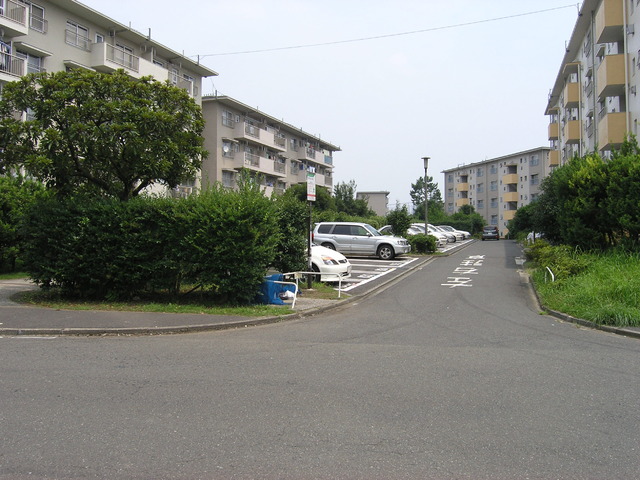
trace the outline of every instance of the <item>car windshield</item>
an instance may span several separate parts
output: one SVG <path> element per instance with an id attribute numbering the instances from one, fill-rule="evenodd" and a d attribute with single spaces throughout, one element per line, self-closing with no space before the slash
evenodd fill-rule
<path id="1" fill-rule="evenodd" d="M 381 233 L 373 227 L 371 225 L 365 224 L 364 226 L 367 230 L 371 232 L 373 236 L 382 236 L 383 234 Z"/>

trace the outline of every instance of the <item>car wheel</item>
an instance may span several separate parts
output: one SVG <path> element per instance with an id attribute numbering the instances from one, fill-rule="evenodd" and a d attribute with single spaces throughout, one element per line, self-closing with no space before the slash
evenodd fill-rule
<path id="1" fill-rule="evenodd" d="M 333 250 L 335 251 L 336 249 L 334 245 L 328 242 L 326 242 L 321 244 L 322 246 Z"/>
<path id="2" fill-rule="evenodd" d="M 395 253 L 393 247 L 389 245 L 382 245 L 378 248 L 377 255 L 378 257 L 383 260 L 392 260 L 394 257 Z"/>
<path id="3" fill-rule="evenodd" d="M 321 275 L 313 275 L 313 277 L 312 277 L 314 282 L 320 282 L 321 280 Z M 320 271 L 319 267 L 315 264 L 312 264 L 312 271 L 315 272 L 320 272 Z"/>

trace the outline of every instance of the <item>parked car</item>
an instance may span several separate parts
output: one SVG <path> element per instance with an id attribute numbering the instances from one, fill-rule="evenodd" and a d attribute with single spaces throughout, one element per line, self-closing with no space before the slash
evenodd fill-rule
<path id="1" fill-rule="evenodd" d="M 384 260 L 389 260 L 398 255 L 409 253 L 411 249 L 410 243 L 404 238 L 382 234 L 369 224 L 356 222 L 322 222 L 315 225 L 313 236 L 314 243 L 333 249 L 344 254 L 365 255 L 375 255 Z"/>
<path id="2" fill-rule="evenodd" d="M 457 240 L 462 240 L 471 238 L 471 236 L 470 232 L 459 230 L 447 225 L 440 225 L 439 228 L 440 228 L 455 235 L 456 235 Z"/>
<path id="3" fill-rule="evenodd" d="M 444 247 L 448 242 L 447 237 L 441 232 L 439 232 L 434 229 L 428 224 L 427 226 L 429 230 L 427 234 L 435 237 L 436 241 L 437 247 Z M 411 227 L 419 229 L 421 233 L 425 233 L 425 229 L 424 224 L 414 223 Z"/>
<path id="4" fill-rule="evenodd" d="M 386 225 L 381 228 L 377 230 L 384 235 L 394 235 L 393 229 L 391 225 Z M 415 235 L 420 233 L 424 233 L 424 232 L 423 228 L 422 230 L 413 226 L 410 226 L 407 230 L 406 234 L 409 235 Z"/>
<path id="5" fill-rule="evenodd" d="M 439 232 L 445 235 L 446 238 L 448 243 L 455 243 L 457 240 L 457 238 L 453 233 L 445 231 L 445 230 L 437 226 L 432 225 L 428 223 L 428 226 L 431 230 Z"/>
<path id="6" fill-rule="evenodd" d="M 483 228 L 482 237 L 482 241 L 486 240 L 487 239 L 493 239 L 498 240 L 500 239 L 498 229 L 496 226 L 486 226 L 484 227 Z"/>
<path id="7" fill-rule="evenodd" d="M 339 252 L 316 244 L 312 244 L 311 251 L 311 261 L 312 271 L 320 273 L 318 280 L 324 282 L 336 282 L 340 279 L 335 275 L 339 275 L 343 279 L 349 278 L 351 275 L 352 266 L 348 259 Z"/>

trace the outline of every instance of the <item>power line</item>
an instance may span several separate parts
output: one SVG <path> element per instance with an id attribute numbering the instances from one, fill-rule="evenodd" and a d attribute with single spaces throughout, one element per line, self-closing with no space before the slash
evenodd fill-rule
<path id="1" fill-rule="evenodd" d="M 404 32 L 351 39 L 310 44 L 305 44 L 273 48 L 209 54 L 203 55 L 198 55 L 199 59 L 214 56 L 220 56 L 237 55 L 278 51 L 316 47 L 350 43 L 361 42 L 379 39 L 418 34 L 448 29 L 458 28 L 485 23 L 493 22 L 538 14 L 573 7 L 579 8 L 579 4 L 568 5 L 506 16 L 463 23 Z"/>

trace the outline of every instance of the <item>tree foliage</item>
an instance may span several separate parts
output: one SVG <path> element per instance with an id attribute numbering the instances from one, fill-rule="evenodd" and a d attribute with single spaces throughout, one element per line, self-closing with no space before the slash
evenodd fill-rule
<path id="1" fill-rule="evenodd" d="M 136 81 L 120 70 L 110 75 L 78 69 L 67 72 L 29 74 L 17 81 L 4 85 L 0 109 L 0 173 L 23 169 L 30 175 L 62 194 L 88 193 L 128 200 L 147 188 L 157 184 L 172 188 L 196 174 L 205 155 L 202 134 L 204 122 L 200 108 L 184 90 L 146 77 Z"/>
<path id="2" fill-rule="evenodd" d="M 406 233 L 410 226 L 412 222 L 411 217 L 408 212 L 406 205 L 397 205 L 395 209 L 388 213 L 386 217 L 387 224 L 391 225 L 392 229 L 395 234 L 399 236 L 406 237 Z"/>
<path id="3" fill-rule="evenodd" d="M 625 141 L 620 150 L 614 153 L 610 159 L 605 160 L 596 153 L 591 153 L 581 157 L 576 157 L 567 163 L 555 169 L 542 183 L 540 198 L 531 206 L 532 229 L 543 232 L 549 241 L 589 249 L 603 249 L 622 244 L 636 250 L 640 245 L 640 150 L 634 137 Z"/>
<path id="4" fill-rule="evenodd" d="M 437 183 L 433 181 L 433 177 L 427 176 L 427 183 L 428 209 L 429 223 L 440 223 L 445 216 L 444 211 L 444 202 Z M 419 177 L 415 183 L 412 182 L 410 194 L 415 213 L 418 219 L 424 220 L 425 212 L 425 177 Z"/>
<path id="5" fill-rule="evenodd" d="M 375 213 L 370 209 L 366 200 L 356 198 L 357 186 L 354 180 L 350 180 L 348 183 L 340 182 L 334 187 L 334 194 L 336 209 L 339 212 L 354 216 L 366 217 L 375 215 Z"/>
<path id="6" fill-rule="evenodd" d="M 22 217 L 32 204 L 45 195 L 44 188 L 41 183 L 32 181 L 17 177 L 0 176 L 0 271 L 14 271 L 19 258 L 20 248 L 20 234 L 19 227 Z"/>

